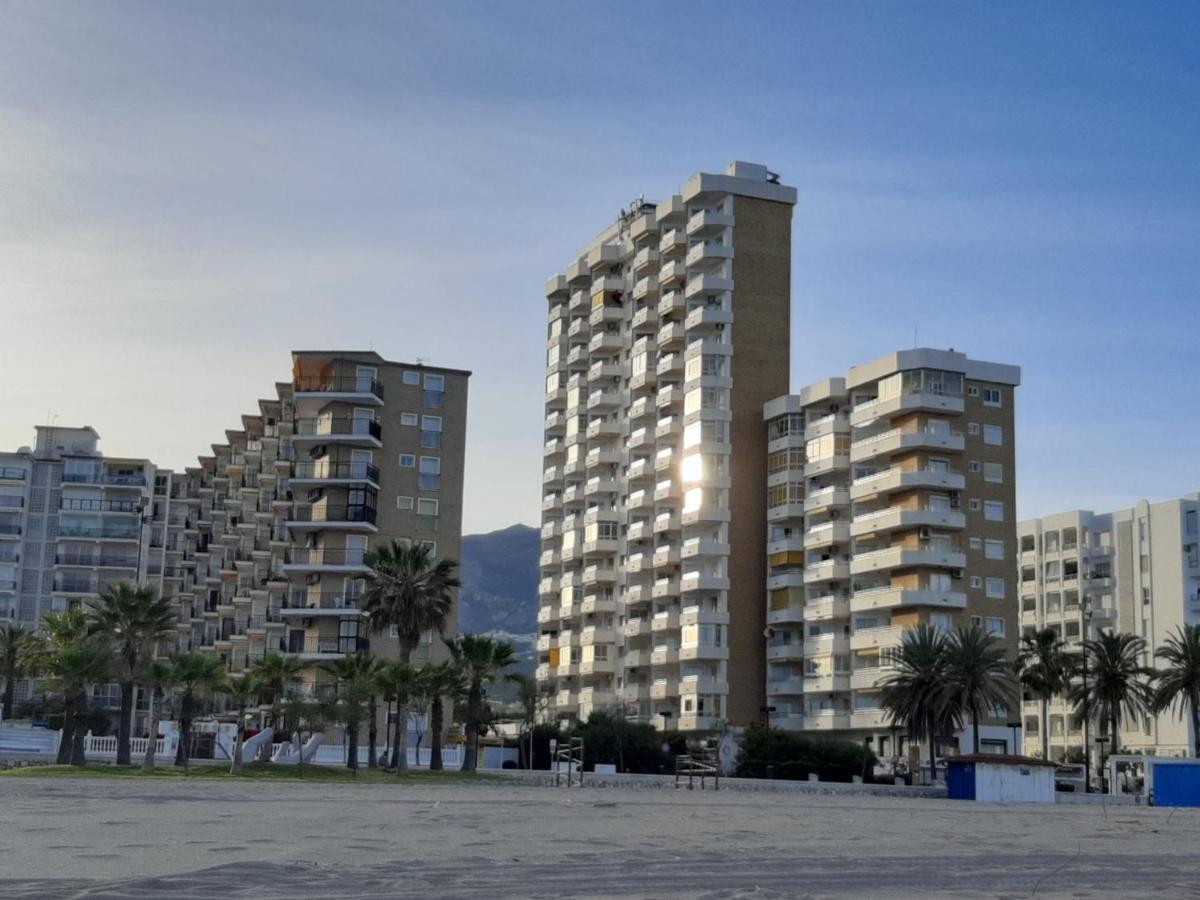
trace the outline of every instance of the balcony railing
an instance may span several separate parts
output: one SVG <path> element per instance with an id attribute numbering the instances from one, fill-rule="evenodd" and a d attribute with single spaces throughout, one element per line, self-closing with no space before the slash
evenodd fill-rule
<path id="1" fill-rule="evenodd" d="M 77 525 L 68 523 L 60 525 L 59 537 L 83 537 L 103 539 L 135 539 L 139 536 L 137 528 L 99 528 L 89 525 Z"/>
<path id="2" fill-rule="evenodd" d="M 295 565 L 328 566 L 362 566 L 367 552 L 362 549 L 320 548 L 299 548 L 291 551 L 288 561 Z"/>
<path id="3" fill-rule="evenodd" d="M 294 435 L 303 436 L 339 436 L 346 435 L 368 437 L 381 439 L 382 430 L 380 423 L 371 419 L 351 417 L 331 417 L 325 418 L 299 419 L 295 421 Z"/>
<path id="4" fill-rule="evenodd" d="M 314 505 L 310 506 L 297 506 L 289 516 L 289 521 L 300 522 L 362 522 L 375 524 L 377 512 L 376 507 L 359 504 L 345 506 Z"/>
<path id="5" fill-rule="evenodd" d="M 26 476 L 26 470 L 22 468 L 10 467 L 0 467 L 0 479 L 9 480 L 24 480 Z"/>
<path id="6" fill-rule="evenodd" d="M 103 500 L 80 498 L 66 498 L 61 501 L 61 509 L 73 511 L 92 511 L 130 513 L 138 513 L 138 504 L 134 501 Z"/>
<path id="7" fill-rule="evenodd" d="M 146 482 L 145 476 L 141 474 L 108 474 L 96 472 L 70 472 L 64 474 L 63 479 L 64 483 L 81 483 L 123 486 L 144 486 Z"/>
<path id="8" fill-rule="evenodd" d="M 280 608 L 287 609 L 342 609 L 353 610 L 358 609 L 360 597 L 347 596 L 338 591 L 312 592 L 300 590 L 288 592 Z"/>
<path id="9" fill-rule="evenodd" d="M 378 483 L 379 479 L 379 468 L 366 462 L 353 462 L 335 463 L 315 461 L 296 462 L 292 468 L 291 477 L 295 479 L 328 480 L 367 480 Z"/>
<path id="10" fill-rule="evenodd" d="M 383 400 L 383 385 L 369 376 L 347 376 L 337 377 L 315 376 L 300 376 L 293 381 L 293 390 L 298 393 L 344 393 L 371 394 Z"/>
<path id="11" fill-rule="evenodd" d="M 289 644 L 288 651 L 292 653 L 317 654 L 351 654 L 361 652 L 369 652 L 369 639 L 361 637 L 332 637 L 328 638 L 313 636 L 306 636 L 303 643 L 295 642 Z"/>

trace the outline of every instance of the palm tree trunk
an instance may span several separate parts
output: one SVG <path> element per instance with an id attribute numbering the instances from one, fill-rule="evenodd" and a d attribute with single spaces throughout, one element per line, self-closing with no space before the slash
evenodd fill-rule
<path id="1" fill-rule="evenodd" d="M 118 725 L 116 762 L 117 766 L 130 765 L 131 759 L 130 743 L 131 737 L 131 720 L 133 708 L 134 692 L 134 685 L 131 681 L 120 683 L 120 716 Z"/>
<path id="2" fill-rule="evenodd" d="M 435 695 L 431 700 L 431 749 L 430 770 L 443 771 L 442 748 L 442 736 L 444 713 L 443 701 L 440 695 Z"/>
<path id="3" fill-rule="evenodd" d="M 148 737 L 147 746 L 142 765 L 143 771 L 148 773 L 154 771 L 158 726 L 156 700 L 157 689 L 151 688 L 149 698 Z"/>
<path id="4" fill-rule="evenodd" d="M 1042 757 L 1044 761 L 1049 761 L 1048 740 L 1048 713 L 1049 695 L 1043 695 L 1041 707 L 1041 729 Z"/>
<path id="5" fill-rule="evenodd" d="M 929 732 L 929 759 L 930 769 L 929 784 L 932 785 L 936 783 L 935 744 L 935 732 L 936 726 L 931 716 L 928 724 Z"/>
<path id="6" fill-rule="evenodd" d="M 377 716 L 377 700 L 374 694 L 370 696 L 368 703 L 369 716 L 368 731 L 368 768 L 373 769 L 377 768 L 377 760 L 376 756 L 377 748 L 378 729 Z"/>
<path id="7" fill-rule="evenodd" d="M 973 700 L 970 705 L 970 710 L 972 719 L 973 741 L 973 753 L 977 754 L 981 752 L 979 738 L 979 727 L 978 720 L 979 718 L 977 705 Z"/>
<path id="8" fill-rule="evenodd" d="M 16 682 L 15 678 L 8 676 L 6 680 L 3 694 L 2 709 L 0 713 L 0 720 L 7 721 L 12 718 L 12 712 L 14 704 Z"/>
<path id="9" fill-rule="evenodd" d="M 1194 743 L 1194 756 L 1200 759 L 1200 696 L 1192 696 L 1189 701 L 1191 722 L 1192 726 L 1192 735 Z"/>
<path id="10" fill-rule="evenodd" d="M 85 743 L 86 732 L 85 728 L 86 710 L 86 693 L 80 699 L 80 708 L 78 712 L 71 745 L 71 757 L 70 762 L 72 766 L 82 767 L 86 766 Z"/>
<path id="11" fill-rule="evenodd" d="M 243 764 L 243 756 L 245 708 L 239 706 L 235 744 L 230 772 L 231 775 L 240 775 Z"/>
<path id="12" fill-rule="evenodd" d="M 64 694 L 64 718 L 56 760 L 57 765 L 65 765 L 70 762 L 76 721 L 76 701 L 73 694 Z"/>
<path id="13" fill-rule="evenodd" d="M 356 722 L 347 725 L 347 729 L 348 749 L 349 753 L 347 763 L 347 767 L 357 773 L 358 767 L 358 740 L 359 724 Z"/>
<path id="14" fill-rule="evenodd" d="M 408 770 L 407 753 L 407 723 L 408 709 L 407 698 L 397 698 L 396 719 L 393 746 L 393 764 L 398 774 Z"/>
<path id="15" fill-rule="evenodd" d="M 180 723 L 180 731 L 176 754 L 175 765 L 180 766 L 187 767 L 188 763 L 188 750 L 187 745 L 190 734 L 192 722 L 191 718 L 185 718 L 181 716 Z"/>
<path id="16" fill-rule="evenodd" d="M 478 743 L 482 701 L 481 690 L 479 692 L 473 685 L 468 696 L 468 710 L 466 728 L 466 739 L 461 771 L 468 772 L 475 772 L 477 767 Z"/>

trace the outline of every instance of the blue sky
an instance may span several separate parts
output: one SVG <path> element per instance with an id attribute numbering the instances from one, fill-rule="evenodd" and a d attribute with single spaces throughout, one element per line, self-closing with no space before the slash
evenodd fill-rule
<path id="1" fill-rule="evenodd" d="M 545 281 L 634 196 L 668 196 L 692 174 L 741 159 L 766 163 L 800 191 L 794 222 L 793 387 L 918 341 L 1023 366 L 1018 435 L 1020 516 L 1084 505 L 1101 509 L 1200 489 L 1200 306 L 1200 4 L 687 3 L 521 4 L 474 3 L 77 3 L 6 0 L 0 21 L 0 447 L 23 445 L 48 415 L 97 427 L 109 452 L 147 454 L 164 466 L 187 465 L 287 372 L 292 347 L 373 347 L 385 356 L 474 369 L 465 528 L 478 531 L 538 518 Z"/>

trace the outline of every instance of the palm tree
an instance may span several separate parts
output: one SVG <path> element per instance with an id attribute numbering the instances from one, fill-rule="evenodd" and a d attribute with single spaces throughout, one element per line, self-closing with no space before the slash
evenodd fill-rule
<path id="1" fill-rule="evenodd" d="M 272 651 L 265 654 L 252 668 L 251 673 L 259 685 L 260 691 L 270 695 L 271 711 L 271 724 L 274 729 L 279 730 L 279 711 L 289 684 L 296 682 L 301 676 L 303 665 L 297 656 Z M 264 745 L 262 758 L 269 757 L 270 745 Z"/>
<path id="2" fill-rule="evenodd" d="M 79 729 L 80 745 L 86 730 L 82 718 L 86 702 L 86 691 L 81 695 L 63 680 L 54 678 L 57 658 L 68 649 L 80 647 L 89 641 L 87 618 L 81 610 L 72 609 L 59 613 L 52 613 L 43 617 L 40 632 L 26 645 L 29 674 L 44 673 L 50 676 L 50 687 L 63 695 L 64 716 L 56 761 L 60 766 L 70 762 L 75 744 L 75 732 Z"/>
<path id="3" fill-rule="evenodd" d="M 158 700 L 164 692 L 173 689 L 175 682 L 174 667 L 171 658 L 160 658 L 151 660 L 142 677 L 143 683 L 149 692 L 148 713 L 148 740 L 142 766 L 144 772 L 154 771 L 159 722 L 158 717 Z"/>
<path id="4" fill-rule="evenodd" d="M 431 548 L 425 543 L 393 541 L 389 544 L 380 545 L 368 553 L 365 562 L 372 569 L 362 606 L 370 629 L 376 633 L 395 628 L 399 640 L 401 661 L 407 664 L 422 635 L 429 631 L 442 629 L 453 608 L 455 590 L 461 585 L 454 573 L 458 562 L 447 559 L 434 561 Z"/>
<path id="5" fill-rule="evenodd" d="M 521 724 L 528 738 L 528 768 L 533 769 L 533 745 L 534 729 L 541 718 L 549 699 L 549 686 L 539 684 L 535 677 L 526 674 L 519 674 L 511 677 L 517 684 L 517 702 L 521 715 Z"/>
<path id="6" fill-rule="evenodd" d="M 942 631 L 926 623 L 906 631 L 893 663 L 895 671 L 881 681 L 880 704 L 889 714 L 891 722 L 904 725 L 912 739 L 919 742 L 927 738 L 929 742 L 930 780 L 936 779 L 935 740 L 937 735 L 955 727 L 952 705 L 946 704 L 946 691 L 949 666 L 949 642 Z"/>
<path id="7" fill-rule="evenodd" d="M 947 642 L 947 701 L 956 707 L 956 711 L 969 714 L 972 730 L 974 752 L 979 753 L 979 718 L 982 711 L 1013 703 L 1013 693 L 1004 650 L 997 638 L 978 625 L 958 626 Z"/>
<path id="8" fill-rule="evenodd" d="M 358 752 L 360 724 L 365 713 L 364 703 L 378 691 L 377 680 L 378 662 L 365 653 L 358 653 L 321 665 L 321 669 L 335 678 L 334 706 L 330 717 L 345 724 L 348 748 L 347 767 L 356 772 L 358 768 Z"/>
<path id="9" fill-rule="evenodd" d="M 394 700 L 396 704 L 396 711 L 393 729 L 391 767 L 398 773 L 407 770 L 407 722 L 409 698 L 416 684 L 417 672 L 403 660 L 386 663 L 379 677 L 379 682 L 382 687 L 384 695 L 390 702 Z"/>
<path id="10" fill-rule="evenodd" d="M 26 648 L 28 634 L 21 625 L 9 623 L 0 628 L 0 677 L 4 683 L 3 699 L 0 708 L 0 721 L 11 720 L 17 681 L 26 676 L 27 653 Z"/>
<path id="11" fill-rule="evenodd" d="M 1042 759 L 1049 760 L 1048 707 L 1051 699 L 1068 691 L 1075 666 L 1067 645 L 1053 628 L 1044 628 L 1022 637 L 1018 655 L 1014 663 L 1014 670 L 1021 684 L 1025 689 L 1038 696 L 1041 702 L 1041 728 Z"/>
<path id="12" fill-rule="evenodd" d="M 173 677 L 179 698 L 179 711 L 180 731 L 175 764 L 187 768 L 189 760 L 188 744 L 194 719 L 199 711 L 201 698 L 218 690 L 225 682 L 224 662 L 220 657 L 204 653 L 193 652 L 175 657 L 173 661 Z"/>
<path id="13" fill-rule="evenodd" d="M 465 690 L 466 704 L 465 727 L 466 745 L 461 770 L 471 772 L 476 770 L 479 735 L 481 729 L 486 685 L 502 675 L 508 667 L 517 661 L 513 646 L 508 642 L 496 640 L 489 635 L 460 635 L 449 643 L 452 658 L 461 675 Z"/>
<path id="14" fill-rule="evenodd" d="M 303 736 L 305 729 L 311 733 L 323 728 L 328 720 L 330 710 L 328 703 L 312 700 L 302 696 L 290 696 L 285 702 L 283 710 L 285 720 L 295 723 L 295 748 L 300 776 L 304 778 L 304 745 Z"/>
<path id="15" fill-rule="evenodd" d="M 1200 758 L 1200 625 L 1182 625 L 1155 653 L 1155 657 L 1164 661 L 1167 666 L 1159 670 L 1157 687 L 1152 702 L 1152 708 L 1157 713 L 1165 711 L 1178 703 L 1180 716 L 1187 715 L 1190 719 L 1194 744 L 1193 751 L 1195 756 Z"/>
<path id="16" fill-rule="evenodd" d="M 1089 681 L 1073 686 L 1069 696 L 1074 705 L 1076 715 L 1093 717 L 1096 722 L 1108 725 L 1111 753 L 1119 750 L 1119 727 L 1124 717 L 1133 719 L 1148 712 L 1153 704 L 1154 692 L 1151 683 L 1156 674 L 1154 670 L 1143 665 L 1141 661 L 1147 650 L 1146 642 L 1135 634 L 1104 631 L 1096 639 L 1085 641 L 1082 646 L 1089 669 Z"/>
<path id="17" fill-rule="evenodd" d="M 378 701 L 385 692 L 381 684 L 381 674 L 385 668 L 385 663 L 377 657 L 364 654 L 365 659 L 364 666 L 368 669 L 369 689 L 366 697 L 368 728 L 368 768 L 374 769 L 378 767 L 377 751 L 378 735 Z"/>
<path id="18" fill-rule="evenodd" d="M 457 699 L 462 693 L 462 681 L 460 673 L 455 666 L 448 662 L 429 665 L 420 670 L 420 676 L 429 698 L 430 719 L 429 723 L 430 741 L 430 770 L 443 770 L 443 761 L 442 757 L 445 703 L 445 698 Z"/>
<path id="19" fill-rule="evenodd" d="M 69 764 L 82 767 L 86 764 L 84 742 L 86 734 L 86 721 L 88 713 L 88 693 L 94 685 L 105 682 L 112 676 L 112 659 L 110 651 L 102 644 L 84 640 L 66 646 L 54 654 L 48 669 L 51 683 L 61 689 L 73 713 L 73 726 L 68 752 Z M 59 759 L 63 761 L 63 748 L 60 744 Z M 65 733 L 61 744 L 67 744 Z"/>
<path id="20" fill-rule="evenodd" d="M 220 692 L 226 694 L 237 709 L 235 745 L 230 770 L 230 775 L 240 775 L 243 764 L 243 750 L 246 714 L 246 708 L 258 698 L 259 686 L 254 676 L 249 674 L 239 678 L 230 678 L 219 688 Z"/>
<path id="21" fill-rule="evenodd" d="M 109 642 L 113 648 L 116 674 L 120 689 L 120 715 L 117 738 L 117 765 L 130 765 L 131 720 L 133 713 L 135 681 L 142 674 L 146 661 L 153 653 L 158 642 L 175 633 L 177 618 L 173 604 L 169 599 L 158 596 L 152 587 L 123 582 L 109 587 L 88 604 L 89 630 Z"/>

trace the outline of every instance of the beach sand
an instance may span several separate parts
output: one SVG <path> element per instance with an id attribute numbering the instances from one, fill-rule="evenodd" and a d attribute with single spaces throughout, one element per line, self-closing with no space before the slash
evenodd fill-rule
<path id="1" fill-rule="evenodd" d="M 737 898 L 746 897 L 1200 897 L 1200 813 L 1131 807 L 1003 805 L 912 798 L 554 787 L 499 783 L 364 787 L 253 782 L 0 778 L 0 897 L 665 897 Z"/>

